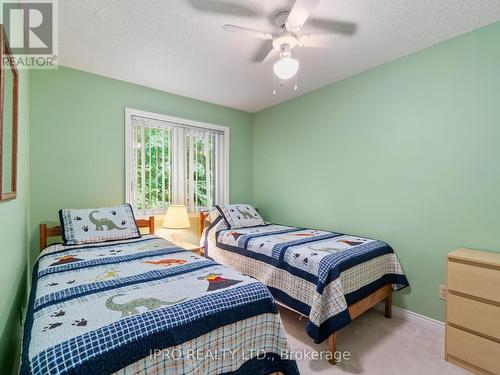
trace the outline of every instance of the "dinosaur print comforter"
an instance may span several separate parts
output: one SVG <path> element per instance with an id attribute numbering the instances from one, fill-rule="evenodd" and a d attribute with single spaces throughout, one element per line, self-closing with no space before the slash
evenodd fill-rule
<path id="1" fill-rule="evenodd" d="M 383 241 L 331 232 L 272 224 L 246 228 L 228 229 L 218 217 L 205 232 L 202 238 L 205 248 L 205 256 L 227 266 L 256 278 L 268 286 L 274 297 L 309 318 L 307 332 L 315 342 L 322 342 L 334 332 L 342 328 L 352 321 L 347 306 L 360 300 L 387 284 L 393 284 L 393 289 L 398 290 L 409 285 L 398 259 L 391 247 Z"/>
<path id="2" fill-rule="evenodd" d="M 274 300 L 265 286 L 256 280 L 175 246 L 159 237 L 144 236 L 137 239 L 76 246 L 53 245 L 43 251 L 35 264 L 32 287 L 24 332 L 21 374 L 107 374 L 115 372 L 121 374 L 140 373 L 151 374 L 216 374 L 232 372 L 253 374 L 279 371 L 289 374 L 299 374 L 295 362 L 279 357 L 288 346 Z"/>

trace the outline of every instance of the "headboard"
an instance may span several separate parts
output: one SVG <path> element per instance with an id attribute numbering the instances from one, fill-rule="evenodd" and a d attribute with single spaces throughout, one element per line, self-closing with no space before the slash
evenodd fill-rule
<path id="1" fill-rule="evenodd" d="M 198 234 L 200 238 L 201 238 L 205 225 L 205 223 L 208 217 L 209 213 L 208 211 L 201 211 L 199 214 L 199 221 Z"/>
<path id="2" fill-rule="evenodd" d="M 39 240 L 40 252 L 47 247 L 47 238 L 52 237 L 61 236 L 62 232 L 61 226 L 47 227 L 47 224 L 40 224 L 39 229 Z M 136 223 L 139 228 L 149 228 L 149 234 L 155 234 L 155 220 L 154 216 L 151 216 L 147 219 L 136 219 Z"/>

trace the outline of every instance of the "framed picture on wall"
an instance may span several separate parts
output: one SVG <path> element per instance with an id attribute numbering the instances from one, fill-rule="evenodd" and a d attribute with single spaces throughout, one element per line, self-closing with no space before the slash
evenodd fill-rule
<path id="1" fill-rule="evenodd" d="M 17 157 L 18 135 L 18 97 L 19 75 L 13 59 L 8 57 L 13 57 L 4 27 L 0 24 L 0 38 L 1 42 L 0 51 L 1 72 L 0 91 L 0 202 L 8 200 L 15 199 L 17 195 Z"/>

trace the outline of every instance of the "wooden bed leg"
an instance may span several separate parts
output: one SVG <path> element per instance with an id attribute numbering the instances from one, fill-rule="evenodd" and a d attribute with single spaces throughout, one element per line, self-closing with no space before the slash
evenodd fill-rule
<path id="1" fill-rule="evenodd" d="M 335 365 L 336 363 L 335 359 L 336 345 L 336 334 L 335 332 L 331 334 L 328 339 L 328 349 L 332 356 L 332 357 L 329 361 L 330 364 Z"/>
<path id="2" fill-rule="evenodd" d="M 389 319 L 391 318 L 392 314 L 392 285 L 390 284 L 387 285 L 388 291 L 387 289 L 388 294 L 385 300 L 385 317 Z"/>

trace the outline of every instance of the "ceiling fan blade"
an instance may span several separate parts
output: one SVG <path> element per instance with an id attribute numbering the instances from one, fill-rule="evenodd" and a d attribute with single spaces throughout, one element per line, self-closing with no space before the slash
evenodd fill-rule
<path id="1" fill-rule="evenodd" d="M 338 34 L 305 34 L 298 38 L 298 46 L 301 47 L 323 48 L 327 48 L 331 47 L 335 38 L 338 37 Z"/>
<path id="2" fill-rule="evenodd" d="M 292 31 L 296 31 L 300 30 L 303 25 L 309 17 L 319 1 L 320 0 L 296 0 L 294 5 L 290 12 L 286 21 L 286 25 L 287 29 Z"/>
<path id="3" fill-rule="evenodd" d="M 191 7 L 199 11 L 209 13 L 215 13 L 227 15 L 237 16 L 256 17 L 260 17 L 265 15 L 264 13 L 258 10 L 238 4 L 234 4 L 234 2 L 228 2 L 216 0 L 206 1 L 208 0 L 188 0 Z"/>
<path id="4" fill-rule="evenodd" d="M 309 25 L 316 29 L 345 35 L 353 35 L 356 31 L 357 27 L 356 23 L 331 20 L 318 18 L 312 18 L 308 20 L 308 25 Z"/>
<path id="5" fill-rule="evenodd" d="M 242 27 L 238 26 L 229 24 L 223 25 L 223 29 L 230 32 L 235 32 L 248 35 L 251 36 L 264 40 L 272 40 L 273 37 L 272 34 L 263 31 Z"/>
<path id="6" fill-rule="evenodd" d="M 272 43 L 266 43 L 266 45 L 259 52 L 254 61 L 265 63 L 278 57 L 279 55 L 279 50 L 273 48 Z"/>

